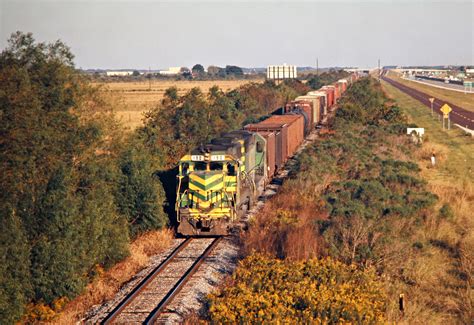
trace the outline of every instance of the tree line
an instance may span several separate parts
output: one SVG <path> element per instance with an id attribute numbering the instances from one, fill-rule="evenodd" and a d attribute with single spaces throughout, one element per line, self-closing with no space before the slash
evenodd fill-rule
<path id="1" fill-rule="evenodd" d="M 319 74 L 309 74 L 305 77 L 307 81 L 308 86 L 309 86 L 314 89 L 318 89 L 325 85 L 334 83 L 340 79 L 343 79 L 349 76 L 349 73 L 341 69 L 342 70 L 335 70 L 333 69 Z"/>
<path id="2" fill-rule="evenodd" d="M 0 55 L 0 159 L 2 171 L 0 175 L 0 284 L 0 317 L 3 323 L 13 323 L 22 316 L 28 303 L 41 303 L 53 305 L 58 299 L 69 299 L 80 293 L 95 273 L 98 265 L 108 267 L 127 256 L 129 241 L 144 230 L 161 228 L 167 224 L 167 217 L 163 211 L 164 192 L 161 184 L 154 175 L 159 165 L 140 142 L 124 135 L 113 118 L 112 111 L 98 90 L 90 86 L 74 68 L 73 56 L 68 47 L 60 41 L 48 44 L 35 42 L 31 34 L 17 32 L 11 36 L 6 47 Z"/>

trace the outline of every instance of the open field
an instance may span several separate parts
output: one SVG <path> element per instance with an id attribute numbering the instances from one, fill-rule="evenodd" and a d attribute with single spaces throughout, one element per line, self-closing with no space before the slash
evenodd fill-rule
<path id="1" fill-rule="evenodd" d="M 392 79 L 403 84 L 412 88 L 433 96 L 442 100 L 448 101 L 465 109 L 470 111 L 474 111 L 474 94 L 466 94 L 455 91 L 433 87 L 404 79 L 401 78 L 399 74 L 394 72 L 390 71 L 387 76 Z"/>
<path id="2" fill-rule="evenodd" d="M 133 129 L 141 125 L 143 117 L 143 113 L 149 110 L 157 104 L 162 99 L 164 94 L 167 89 L 173 86 L 177 86 L 179 95 L 182 95 L 194 87 L 198 87 L 206 94 L 210 88 L 215 85 L 219 86 L 223 91 L 227 91 L 233 89 L 250 82 L 263 82 L 263 79 L 256 79 L 254 80 L 226 80 L 192 81 L 156 80 L 150 82 L 146 81 L 132 82 L 118 82 L 96 83 L 93 85 L 103 86 L 104 90 L 110 92 L 117 102 L 115 111 L 117 116 L 123 123 L 126 126 Z"/>

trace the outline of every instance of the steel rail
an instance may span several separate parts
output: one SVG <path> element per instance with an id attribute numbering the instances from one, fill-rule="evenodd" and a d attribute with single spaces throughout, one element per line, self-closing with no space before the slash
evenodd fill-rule
<path id="1" fill-rule="evenodd" d="M 224 237 L 218 237 L 214 239 L 214 240 L 196 260 L 193 264 L 166 295 L 160 302 L 152 311 L 148 316 L 144 322 L 144 324 L 154 324 L 164 309 L 181 290 L 183 287 L 204 261 L 215 247 L 222 239 Z"/>
<path id="2" fill-rule="evenodd" d="M 192 239 L 193 238 L 188 238 L 181 243 L 178 247 L 174 249 L 170 255 L 162 262 L 135 287 L 115 308 L 109 313 L 105 319 L 101 321 L 101 324 L 106 325 L 111 324 L 116 318 L 147 286 L 174 258 L 178 254 L 186 247 L 188 246 Z"/>

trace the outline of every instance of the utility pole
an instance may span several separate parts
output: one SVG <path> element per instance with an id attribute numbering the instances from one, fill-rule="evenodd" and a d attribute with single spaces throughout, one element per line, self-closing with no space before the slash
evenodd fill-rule
<path id="1" fill-rule="evenodd" d="M 151 92 L 151 68 L 149 65 L 149 72 L 148 76 L 149 82 L 149 89 Z"/>
<path id="2" fill-rule="evenodd" d="M 380 82 L 381 71 L 380 68 L 380 59 L 378 59 L 378 78 Z"/>

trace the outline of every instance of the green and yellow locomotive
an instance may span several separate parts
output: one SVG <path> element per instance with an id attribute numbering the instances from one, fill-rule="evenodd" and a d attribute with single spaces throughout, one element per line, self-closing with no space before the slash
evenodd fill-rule
<path id="1" fill-rule="evenodd" d="M 177 218 L 179 223 L 178 233 L 185 236 L 194 235 L 225 235 L 229 233 L 231 225 L 238 217 L 248 209 L 256 198 L 259 185 L 261 188 L 267 177 L 266 172 L 267 168 L 266 164 L 265 139 L 258 134 L 242 130 L 226 133 L 220 138 L 215 139 L 209 144 L 196 148 L 182 158 L 179 163 L 176 205 Z"/>

